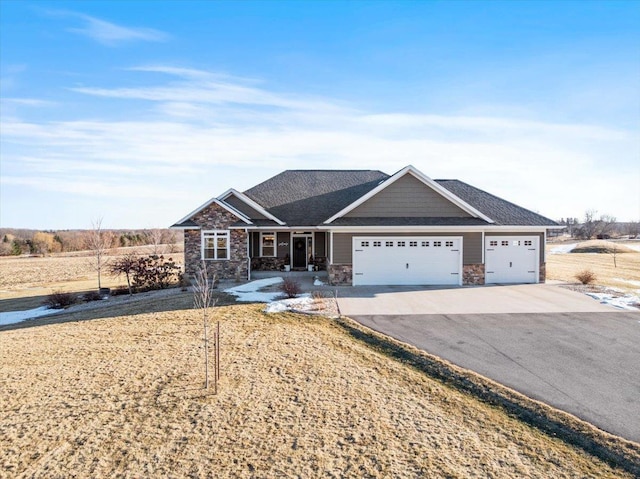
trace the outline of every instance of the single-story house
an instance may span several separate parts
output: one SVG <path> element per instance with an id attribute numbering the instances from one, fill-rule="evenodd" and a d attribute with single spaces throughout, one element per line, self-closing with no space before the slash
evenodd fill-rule
<path id="1" fill-rule="evenodd" d="M 202 261 L 220 278 L 250 279 L 254 270 L 288 270 L 327 269 L 331 284 L 374 285 L 456 285 L 502 283 L 536 283 L 545 281 L 545 242 L 547 229 L 560 227 L 554 221 L 458 180 L 432 180 L 414 167 L 409 165 L 391 176 L 380 171 L 368 170 L 287 170 L 244 192 L 231 189 L 211 199 L 171 226 L 185 231 L 185 273 L 192 275 Z"/>

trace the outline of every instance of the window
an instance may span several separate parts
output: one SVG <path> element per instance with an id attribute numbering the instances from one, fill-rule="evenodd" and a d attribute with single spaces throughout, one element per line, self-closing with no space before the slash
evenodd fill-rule
<path id="1" fill-rule="evenodd" d="M 521 245 L 521 241 L 519 240 L 515 240 L 512 242 L 513 246 L 519 246 Z"/>
<path id="2" fill-rule="evenodd" d="M 361 241 L 361 247 L 369 247 L 369 241 Z"/>
<path id="3" fill-rule="evenodd" d="M 445 244 L 446 247 L 453 247 L 454 243 L 453 241 L 446 241 Z"/>
<path id="4" fill-rule="evenodd" d="M 498 246 L 498 241 L 494 240 L 491 240 L 490 242 L 490 246 Z"/>
<path id="5" fill-rule="evenodd" d="M 504 241 L 501 242 L 501 246 L 509 246 L 509 241 L 502 240 Z"/>
<path id="6" fill-rule="evenodd" d="M 441 241 L 434 241 L 433 244 L 434 247 L 441 247 L 442 243 Z"/>
<path id="7" fill-rule="evenodd" d="M 275 233 L 271 232 L 261 232 L 260 252 L 261 252 L 260 256 L 265 257 L 275 257 Z"/>
<path id="8" fill-rule="evenodd" d="M 397 246 L 400 247 L 404 247 L 406 246 L 405 241 L 398 241 Z"/>
<path id="9" fill-rule="evenodd" d="M 418 242 L 416 241 L 410 241 L 410 247 L 417 247 Z"/>
<path id="10" fill-rule="evenodd" d="M 423 246 L 421 247 L 428 247 L 430 246 L 430 242 L 428 241 L 422 241 L 421 245 Z"/>
<path id="11" fill-rule="evenodd" d="M 525 240 L 524 243 L 525 246 L 532 246 L 532 241 L 530 240 Z"/>
<path id="12" fill-rule="evenodd" d="M 386 247 L 393 247 L 393 241 L 386 241 L 385 244 Z"/>
<path id="13" fill-rule="evenodd" d="M 374 247 L 379 247 L 381 246 L 381 242 L 379 241 L 374 241 L 373 244 Z"/>
<path id="14" fill-rule="evenodd" d="M 208 260 L 225 260 L 229 259 L 229 235 L 230 235 L 229 231 L 223 230 L 217 230 L 215 231 L 203 231 L 202 236 L 202 258 Z"/>

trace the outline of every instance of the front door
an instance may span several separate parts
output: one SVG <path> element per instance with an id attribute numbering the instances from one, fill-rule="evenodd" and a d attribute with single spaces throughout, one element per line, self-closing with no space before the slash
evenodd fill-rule
<path id="1" fill-rule="evenodd" d="M 293 236 L 293 244 L 292 267 L 306 269 L 307 267 L 309 255 L 311 254 L 311 250 L 312 238 L 307 236 Z"/>

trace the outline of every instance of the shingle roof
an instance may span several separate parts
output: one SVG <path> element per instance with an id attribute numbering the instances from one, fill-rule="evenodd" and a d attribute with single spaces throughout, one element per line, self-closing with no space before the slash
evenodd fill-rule
<path id="1" fill-rule="evenodd" d="M 526 209 L 458 180 L 434 180 L 439 184 L 470 205 L 482 212 L 493 220 L 499 225 L 518 226 L 557 226 L 556 222 L 550 219 Z"/>
<path id="2" fill-rule="evenodd" d="M 467 226 L 488 225 L 490 224 L 480 218 L 464 217 L 367 217 L 363 218 L 345 217 L 341 217 L 333 221 L 330 225 L 341 226 Z"/>
<path id="3" fill-rule="evenodd" d="M 313 226 L 318 225 L 376 187 L 382 181 L 388 178 L 387 174 L 374 170 L 287 170 L 244 192 L 247 196 L 261 205 L 273 215 L 291 226 Z"/>

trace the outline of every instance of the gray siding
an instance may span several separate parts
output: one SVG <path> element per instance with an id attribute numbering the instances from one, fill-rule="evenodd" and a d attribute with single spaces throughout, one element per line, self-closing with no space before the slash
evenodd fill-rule
<path id="1" fill-rule="evenodd" d="M 316 232 L 314 240 L 315 250 L 315 256 L 320 256 L 324 257 L 327 256 L 325 247 L 326 243 L 325 236 L 326 238 L 326 232 Z"/>
<path id="2" fill-rule="evenodd" d="M 463 240 L 463 264 L 477 264 L 482 263 L 482 233 L 471 233 L 396 233 L 390 232 L 388 233 L 334 233 L 334 251 L 333 264 L 352 264 L 352 238 L 355 236 L 395 236 L 404 237 L 411 236 L 415 237 L 426 236 L 432 237 L 437 236 L 462 236 Z"/>
<path id="3" fill-rule="evenodd" d="M 244 214 L 251 219 L 267 219 L 266 217 L 253 208 L 252 208 L 235 196 L 231 195 L 224 201 L 236 209 Z"/>
<path id="4" fill-rule="evenodd" d="M 291 240 L 289 232 L 277 232 L 276 240 L 277 254 L 277 258 L 283 258 L 290 253 L 290 242 Z"/>
<path id="5" fill-rule="evenodd" d="M 470 217 L 470 215 L 410 174 L 407 174 L 347 214 L 346 217 Z"/>

